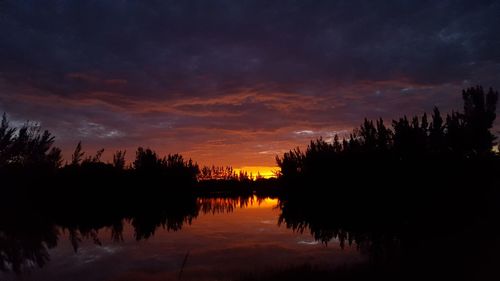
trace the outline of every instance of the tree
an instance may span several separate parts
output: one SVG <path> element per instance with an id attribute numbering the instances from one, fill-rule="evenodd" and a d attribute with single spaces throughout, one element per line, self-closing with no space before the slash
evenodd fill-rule
<path id="1" fill-rule="evenodd" d="M 113 165 L 116 169 L 123 170 L 125 166 L 126 161 L 125 158 L 126 151 L 117 150 L 113 156 Z"/>
<path id="2" fill-rule="evenodd" d="M 159 171 L 161 168 L 162 160 L 158 158 L 157 153 L 152 150 L 148 148 L 146 149 L 139 147 L 136 152 L 136 158 L 134 162 L 133 163 L 134 169 L 138 171 L 148 171 L 152 172 L 155 171 Z"/>
<path id="3" fill-rule="evenodd" d="M 99 149 L 94 156 L 89 156 L 85 159 L 81 162 L 83 163 L 88 164 L 102 163 L 101 160 L 102 154 L 104 153 L 104 149 L 102 148 L 103 149 Z"/>
<path id="4" fill-rule="evenodd" d="M 471 151 L 469 152 L 473 154 L 481 154 L 490 153 L 496 138 L 490 131 L 491 128 L 496 117 L 496 106 L 498 99 L 498 92 L 494 91 L 490 88 L 489 92 L 485 95 L 483 88 L 479 86 L 467 89 L 462 92 L 464 103 L 464 112 L 463 116 L 465 128 L 466 144 L 466 149 Z"/>
<path id="5" fill-rule="evenodd" d="M 27 121 L 21 128 L 11 127 L 5 113 L 4 112 L 0 126 L 0 167 L 8 166 L 25 167 L 32 167 L 36 166 L 41 167 L 56 168 L 60 166 L 61 160 L 61 150 L 53 146 L 55 138 L 48 130 L 42 131 L 39 124 Z"/>
<path id="6" fill-rule="evenodd" d="M 493 156 L 492 149 L 495 143 L 495 137 L 490 130 L 496 117 L 496 105 L 498 101 L 498 92 L 491 90 L 486 95 L 481 87 L 465 89 L 462 94 L 464 103 L 464 113 L 453 111 L 447 115 L 444 121 L 438 108 L 434 107 L 430 122 L 425 112 L 422 116 L 404 117 L 392 121 L 392 129 L 385 127 L 382 118 L 374 122 L 365 118 L 362 124 L 351 133 L 349 138 L 344 138 L 341 143 L 336 135 L 332 144 L 326 142 L 321 138 L 311 141 L 304 154 L 298 149 L 289 151 L 282 156 L 276 158 L 277 163 L 281 170 L 281 176 L 292 178 L 299 176 L 326 175 L 332 172 L 346 172 L 343 167 L 361 167 L 365 165 L 370 168 L 375 164 L 387 161 L 386 165 L 394 165 L 395 171 L 401 171 L 402 164 L 411 164 L 421 160 L 455 160 L 486 157 Z"/>
<path id="7" fill-rule="evenodd" d="M 50 151 L 47 156 L 47 159 L 51 166 L 57 169 L 58 167 L 59 169 L 62 165 L 63 160 L 62 157 L 62 153 L 61 149 L 57 147 L 53 147 Z"/>
<path id="8" fill-rule="evenodd" d="M 71 165 L 74 166 L 79 166 L 83 159 L 84 154 L 85 154 L 82 150 L 82 145 L 81 141 L 79 141 L 72 155 L 71 160 Z"/>
<path id="9" fill-rule="evenodd" d="M 385 153 L 389 150 L 391 145 L 392 131 L 385 126 L 381 117 L 377 122 L 376 125 L 377 126 L 376 131 L 377 135 L 376 138 L 376 142 L 377 148 L 381 153 Z"/>
<path id="10" fill-rule="evenodd" d="M 376 148 L 377 144 L 377 131 L 373 123 L 373 121 L 370 121 L 365 118 L 364 121 L 359 130 L 359 135 L 363 141 L 363 145 L 362 145 L 364 152 L 374 152 Z"/>
<path id="11" fill-rule="evenodd" d="M 301 173 L 303 167 L 303 163 L 305 156 L 298 147 L 288 152 L 284 153 L 283 157 L 276 156 L 276 160 L 277 164 L 280 168 L 281 172 L 281 175 L 291 178 L 295 177 Z"/>
<path id="12" fill-rule="evenodd" d="M 443 152 L 444 148 L 444 128 L 443 119 L 438 108 L 434 107 L 432 116 L 432 120 L 429 127 L 429 144 L 431 152 L 436 153 Z"/>

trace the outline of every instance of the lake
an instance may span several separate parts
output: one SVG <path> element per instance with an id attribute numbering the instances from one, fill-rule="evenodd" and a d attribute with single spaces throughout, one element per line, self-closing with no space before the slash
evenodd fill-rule
<path id="1" fill-rule="evenodd" d="M 268 198 L 258 198 L 255 196 L 246 198 L 196 198 L 196 209 L 188 214 L 155 220 L 140 221 L 137 217 L 121 219 L 122 224 L 110 226 L 105 223 L 95 225 L 83 231 L 82 223 L 72 227 L 56 225 L 50 232 L 53 238 L 34 239 L 41 245 L 26 248 L 20 245 L 16 250 L 13 241 L 7 240 L 14 250 L 25 251 L 16 256 L 22 260 L 21 273 L 4 272 L 0 274 L 0 280 L 34 280 L 41 281 L 74 280 L 104 280 L 108 281 L 145 280 L 237 280 L 243 276 L 271 270 L 277 270 L 307 264 L 323 268 L 333 268 L 346 265 L 363 263 L 367 258 L 360 253 L 355 245 L 341 247 L 340 242 L 334 238 L 327 243 L 316 241 L 307 228 L 296 230 L 289 229 L 279 220 L 281 212 L 278 199 Z M 36 263 L 34 257 L 47 260 L 40 268 Z M 17 238 L 16 243 L 33 243 L 31 238 L 26 241 Z M 33 254 L 25 253 L 34 249 L 41 252 Z M 47 242 L 57 238 L 55 243 Z"/>

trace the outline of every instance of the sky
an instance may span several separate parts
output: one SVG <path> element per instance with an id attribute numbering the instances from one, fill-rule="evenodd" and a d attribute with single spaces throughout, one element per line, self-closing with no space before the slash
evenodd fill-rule
<path id="1" fill-rule="evenodd" d="M 0 112 L 6 112 L 14 125 L 29 120 L 37 122 L 56 136 L 56 145 L 62 148 L 67 159 L 79 140 L 90 155 L 100 148 L 105 148 L 104 158 L 109 160 L 116 149 L 126 149 L 130 161 L 137 146 L 149 147 L 162 154 L 179 153 L 204 165 L 229 165 L 236 167 L 275 166 L 275 156 L 320 136 L 329 141 L 335 134 L 345 135 L 362 122 L 363 118 L 384 118 L 388 121 L 399 116 L 430 112 L 435 105 L 445 111 L 461 108 L 461 89 L 477 85 L 500 89 L 500 1 L 352 1 L 236 1 L 232 0 L 192 1 L 136 1 L 128 0 L 106 1 L 51 1 L 0 0 Z"/>

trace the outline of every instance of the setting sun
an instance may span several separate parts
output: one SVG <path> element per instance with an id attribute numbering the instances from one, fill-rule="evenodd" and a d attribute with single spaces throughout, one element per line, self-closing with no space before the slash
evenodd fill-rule
<path id="1" fill-rule="evenodd" d="M 243 166 L 245 167 L 236 168 L 234 169 L 237 174 L 241 171 L 246 172 L 250 175 L 251 174 L 253 178 L 257 177 L 257 175 L 259 175 L 266 179 L 270 178 L 274 178 L 276 177 L 276 173 L 279 171 L 279 167 L 275 166 Z"/>

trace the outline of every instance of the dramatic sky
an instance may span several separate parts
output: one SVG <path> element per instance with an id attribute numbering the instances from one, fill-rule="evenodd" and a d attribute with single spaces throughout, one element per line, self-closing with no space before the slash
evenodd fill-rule
<path id="1" fill-rule="evenodd" d="M 226 164 L 235 166 L 274 166 L 274 156 L 320 135 L 329 140 L 335 133 L 346 133 L 365 118 L 395 118 L 403 114 L 422 113 L 437 105 L 445 111 L 461 106 L 460 89 L 478 84 L 500 89 L 500 1 L 268 1 L 205 0 L 195 1 L 69 0 L 47 1 L 0 0 L 0 111 L 6 111 L 15 125 L 29 119 L 38 122 L 57 136 L 57 143 L 67 155 L 81 139 L 85 149 L 92 153 L 103 146 L 108 158 L 115 149 L 127 149 L 130 159 L 139 145 L 153 148 L 162 154 L 178 152 L 203 164 Z"/>

